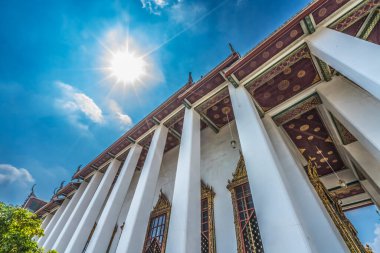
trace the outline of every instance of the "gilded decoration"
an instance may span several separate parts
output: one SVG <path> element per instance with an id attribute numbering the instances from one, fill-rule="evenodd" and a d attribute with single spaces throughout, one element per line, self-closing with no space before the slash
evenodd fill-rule
<path id="1" fill-rule="evenodd" d="M 287 109 L 281 112 L 273 117 L 274 122 L 279 126 L 279 125 L 283 124 L 299 115 L 303 114 L 305 112 L 310 110 L 314 108 L 322 103 L 318 95 L 317 94 L 313 94 L 313 95 L 301 101 L 290 108 Z M 290 128 L 294 128 L 294 125 L 291 126 L 293 127 L 289 126 Z"/>
<path id="2" fill-rule="evenodd" d="M 240 154 L 240 157 L 232 179 L 228 181 L 227 189 L 231 191 L 235 187 L 237 186 L 248 182 L 247 173 L 244 158 L 242 154 Z"/>
<path id="3" fill-rule="evenodd" d="M 334 196 L 331 195 L 320 180 L 318 174 L 317 169 L 317 165 L 309 160 L 307 170 L 308 176 L 312 184 L 323 203 L 326 209 L 340 233 L 349 249 L 351 253 L 367 253 L 372 252 L 370 248 L 365 248 L 361 243 L 357 236 L 357 232 L 351 223 L 347 218 L 344 213 L 338 199 Z"/>
<path id="4" fill-rule="evenodd" d="M 262 74 L 248 83 L 247 83 L 246 88 L 263 111 L 267 111 L 297 94 L 301 91 L 321 81 L 321 77 L 318 71 L 317 66 L 313 59 L 311 57 L 308 47 L 304 44 L 289 55 L 284 58 Z"/>
<path id="5" fill-rule="evenodd" d="M 208 247 L 208 252 L 211 253 L 216 253 L 216 241 L 215 232 L 214 211 L 214 200 L 215 194 L 211 186 L 206 185 L 202 180 L 201 185 L 201 198 L 202 202 L 205 198 L 206 199 L 208 204 L 207 206 L 208 210 L 208 226 L 209 230 Z"/>
<path id="6" fill-rule="evenodd" d="M 160 189 L 160 194 L 157 202 L 152 211 L 150 215 L 148 226 L 146 232 L 144 247 L 144 252 L 164 253 L 166 248 L 166 243 L 168 231 L 170 216 L 171 208 L 171 204 L 170 202 L 164 193 Z M 149 235 L 150 229 L 150 224 L 152 220 L 156 217 L 161 215 L 165 215 L 166 216 L 165 221 L 165 225 L 162 243 L 162 245 L 159 245 L 158 241 L 154 237 L 153 241 L 149 242 L 150 244 L 147 243 Z"/>
<path id="7" fill-rule="evenodd" d="M 306 160 L 311 159 L 317 163 L 318 167 L 318 172 L 320 176 L 329 174 L 345 169 L 345 165 L 328 131 L 323 122 L 318 110 L 314 106 L 314 108 L 301 114 L 296 116 L 282 125 L 282 127 L 299 150 L 303 150 L 302 155 Z"/>
<path id="8" fill-rule="evenodd" d="M 349 144 L 356 141 L 358 140 L 347 130 L 343 124 L 339 121 L 331 114 L 330 114 L 337 129 L 340 137 L 341 137 L 342 143 L 345 145 Z"/>
<path id="9" fill-rule="evenodd" d="M 367 14 L 376 7 L 379 6 L 380 2 L 379 0 L 370 0 L 361 5 L 357 7 L 353 10 L 339 19 L 336 23 L 329 27 L 331 28 L 339 31 L 343 31 L 347 29 Z"/>
<path id="10" fill-rule="evenodd" d="M 232 179 L 228 181 L 227 189 L 231 192 L 232 201 L 234 213 L 234 220 L 235 228 L 237 243 L 237 252 L 240 253 L 252 252 L 255 253 L 260 253 L 264 252 L 258 225 L 257 219 L 255 214 L 254 207 L 252 211 L 251 209 L 251 214 L 245 213 L 249 216 L 248 220 L 244 220 L 245 224 L 244 228 L 241 227 L 241 221 L 239 217 L 238 197 L 236 192 L 237 188 L 247 184 L 248 182 L 247 173 L 243 155 L 240 153 L 240 157 Z M 247 252 L 247 247 L 250 249 Z"/>

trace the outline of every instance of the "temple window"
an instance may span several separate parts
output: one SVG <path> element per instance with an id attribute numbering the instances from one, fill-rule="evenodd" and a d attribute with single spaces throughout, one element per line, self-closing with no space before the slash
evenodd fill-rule
<path id="1" fill-rule="evenodd" d="M 161 192 L 159 198 L 150 216 L 147 232 L 145 239 L 143 253 L 164 253 L 165 251 L 168 229 L 170 214 L 171 207 L 170 203 L 165 195 Z"/>
<path id="2" fill-rule="evenodd" d="M 216 253 L 215 240 L 214 215 L 214 205 L 213 203 L 215 194 L 212 189 L 212 188 L 208 186 L 202 182 L 201 185 L 201 253 Z"/>
<path id="3" fill-rule="evenodd" d="M 255 211 L 251 192 L 248 180 L 247 173 L 243 156 L 241 155 L 232 180 L 228 182 L 227 188 L 231 193 L 234 215 L 235 229 L 236 233 L 238 253 L 260 253 L 264 252 L 257 219 Z"/>

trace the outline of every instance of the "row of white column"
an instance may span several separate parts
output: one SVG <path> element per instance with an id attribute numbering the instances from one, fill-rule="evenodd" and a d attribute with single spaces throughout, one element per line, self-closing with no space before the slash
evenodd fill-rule
<path id="1" fill-rule="evenodd" d="M 300 167 L 292 157 L 271 119 L 266 119 L 266 129 L 248 93 L 244 87 L 235 88 L 229 84 L 230 94 L 243 155 L 246 163 L 247 171 L 265 252 L 328 252 L 322 245 L 328 245 L 334 248 L 334 252 L 347 252 L 347 249 L 321 208 L 321 204 L 301 170 L 293 170 Z M 142 148 L 136 144 L 130 151 L 117 180 L 102 211 L 102 207 L 120 165 L 119 161 L 113 160 L 104 174 L 98 171 L 92 177 L 89 183 L 83 182 L 70 201 L 66 199 L 48 224 L 45 230 L 46 236 L 39 240 L 39 244 L 48 249 L 56 249 L 60 252 L 82 252 L 92 228 L 100 213 L 97 225 L 87 248 L 87 252 L 105 252 L 109 243 L 116 220 L 126 195 Z M 200 234 L 200 116 L 192 109 L 186 109 L 175 182 L 172 204 L 172 212 L 166 249 L 168 253 L 200 252 L 201 239 Z M 159 125 L 155 131 L 125 222 L 125 226 L 116 249 L 117 253 L 134 252 L 142 252 L 146 229 L 148 224 L 168 131 L 165 126 Z M 379 120 L 360 110 L 368 109 L 379 116 L 380 110 L 373 109 L 372 105 L 366 108 L 351 103 L 355 87 L 343 84 L 343 78 L 333 78 L 336 84 L 321 87 L 318 92 L 331 112 L 336 113 L 338 119 L 344 123 L 350 122 L 349 130 L 358 135 L 360 141 L 367 144 L 375 154 L 380 151 L 379 132 L 373 128 Z M 331 39 L 331 35 L 317 37 L 310 42 L 313 53 L 323 52 L 329 56 L 329 50 L 322 47 L 317 43 L 328 43 L 323 41 L 327 37 Z M 320 53 L 319 57 L 340 71 L 333 63 L 338 60 L 343 61 L 340 57 L 329 58 Z M 374 92 L 379 80 L 373 77 L 366 88 Z M 369 97 L 357 99 L 358 104 L 362 103 L 364 98 L 368 104 Z M 290 180 L 297 180 L 297 187 L 293 186 Z M 379 102 L 371 96 L 373 104 Z M 332 86 L 339 91 L 331 92 Z M 356 119 L 351 116 L 354 109 Z M 368 73 L 363 73 L 368 79 Z M 359 79 L 363 76 L 356 74 Z"/>

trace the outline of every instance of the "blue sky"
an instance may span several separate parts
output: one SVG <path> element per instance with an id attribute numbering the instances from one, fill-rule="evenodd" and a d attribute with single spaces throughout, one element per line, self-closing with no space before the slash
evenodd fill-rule
<path id="1" fill-rule="evenodd" d="M 244 54 L 308 4 L 307 0 L 282 1 L 248 0 L 203 1 L 199 0 L 145 0 L 115 1 L 103 0 L 81 1 L 14 1 L 0 1 L 0 90 L 0 187 L 0 200 L 14 204 L 21 204 L 29 192 L 31 185 L 37 183 L 36 192 L 40 198 L 49 199 L 62 180 L 68 181 L 78 165 L 87 163 L 185 83 L 190 70 L 195 80 L 210 70 L 230 53 L 226 44 L 230 41 L 238 52 Z M 117 84 L 103 68 L 109 65 L 110 51 L 117 50 L 125 46 L 128 37 L 129 45 L 137 54 L 146 55 L 148 75 L 134 87 Z"/>

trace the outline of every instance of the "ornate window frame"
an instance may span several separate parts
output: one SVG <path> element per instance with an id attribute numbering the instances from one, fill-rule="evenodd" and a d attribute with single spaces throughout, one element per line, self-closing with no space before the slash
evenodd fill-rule
<path id="1" fill-rule="evenodd" d="M 149 235 L 150 231 L 151 223 L 154 219 L 154 218 L 158 217 L 162 215 L 165 215 L 165 224 L 161 249 L 152 251 L 155 253 L 164 253 L 166 248 L 166 244 L 168 232 L 169 223 L 171 210 L 171 205 L 168 199 L 164 193 L 160 189 L 160 194 L 158 200 L 151 213 L 150 216 L 147 229 L 146 230 L 146 234 L 144 242 L 143 253 L 147 252 L 148 248 L 150 247 L 148 239 L 149 239 Z"/>
<path id="2" fill-rule="evenodd" d="M 240 152 L 240 157 L 235 170 L 232 180 L 228 180 L 227 188 L 231 193 L 232 202 L 234 215 L 234 220 L 235 228 L 237 243 L 237 253 L 245 253 L 244 244 L 244 239 L 242 233 L 242 229 L 240 223 L 239 214 L 239 210 L 237 200 L 236 188 L 245 184 L 249 184 L 244 158 Z M 264 252 L 263 247 L 261 250 L 255 248 L 253 252 Z M 261 238 L 259 233 L 259 238 L 261 246 L 262 246 Z"/>
<path id="3" fill-rule="evenodd" d="M 207 221 L 208 225 L 208 253 L 216 253 L 215 229 L 214 214 L 214 200 L 215 194 L 211 186 L 208 185 L 201 181 L 201 213 L 203 216 L 203 212 L 202 203 L 205 199 L 207 202 L 207 213 L 208 217 Z M 202 220 L 200 224 L 203 224 Z M 202 233 L 201 236 L 205 236 Z M 201 234 L 202 232 L 202 227 L 201 229 Z"/>

